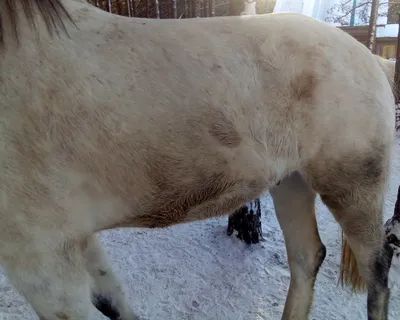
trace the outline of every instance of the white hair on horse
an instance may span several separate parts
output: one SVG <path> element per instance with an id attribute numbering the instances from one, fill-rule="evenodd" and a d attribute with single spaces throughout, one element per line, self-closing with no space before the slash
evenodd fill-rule
<path id="1" fill-rule="evenodd" d="M 368 320 L 388 320 L 388 274 L 393 251 L 385 240 L 382 206 L 386 188 L 394 135 L 394 99 L 387 68 L 364 46 L 341 30 L 305 16 L 287 13 L 255 16 L 168 20 L 130 18 L 111 14 L 77 0 L 0 0 L 1 47 L 0 52 L 0 262 L 14 286 L 24 295 L 41 319 L 88 320 L 96 307 L 110 319 L 129 320 L 140 318 L 132 310 L 95 234 L 102 230 L 120 227 L 164 227 L 231 213 L 269 188 L 273 197 L 276 213 L 284 234 L 291 274 L 290 286 L 282 318 L 304 320 L 308 317 L 315 279 L 326 252 L 318 232 L 314 209 L 315 196 L 319 194 L 342 228 L 344 234 L 341 279 L 355 288 L 368 290 Z"/>

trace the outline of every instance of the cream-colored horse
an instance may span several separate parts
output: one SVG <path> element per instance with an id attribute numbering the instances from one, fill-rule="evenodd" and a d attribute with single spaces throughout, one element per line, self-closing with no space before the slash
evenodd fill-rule
<path id="1" fill-rule="evenodd" d="M 286 242 L 291 273 L 291 283 L 282 319 L 306 319 L 312 302 L 314 281 L 326 252 L 319 237 L 314 212 L 314 196 L 319 193 L 345 233 L 343 279 L 358 284 L 362 278 L 368 291 L 368 320 L 387 320 L 389 294 L 387 277 L 392 253 L 384 240 L 382 209 L 394 133 L 394 107 L 391 86 L 378 60 L 361 44 L 342 31 L 307 17 L 295 14 L 275 14 L 259 16 L 171 20 L 134 19 L 110 14 L 81 1 L 69 0 L 64 3 L 76 24 L 71 24 L 59 0 L 0 0 L 1 28 L 0 93 L 0 262 L 14 285 L 28 300 L 41 319 L 80 320 L 89 318 L 95 306 L 111 319 L 130 320 L 139 318 L 132 311 L 95 235 L 98 231 L 120 227 L 164 227 L 230 213 L 270 187 Z"/>

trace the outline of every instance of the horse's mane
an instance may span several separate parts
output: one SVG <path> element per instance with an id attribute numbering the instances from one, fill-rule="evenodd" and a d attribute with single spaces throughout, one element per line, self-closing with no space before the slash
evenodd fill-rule
<path id="1" fill-rule="evenodd" d="M 10 28 L 15 40 L 19 41 L 18 35 L 19 21 L 21 17 L 20 11 L 22 11 L 31 27 L 36 29 L 35 19 L 38 12 L 46 24 L 48 32 L 52 35 L 54 30 L 59 35 L 59 28 L 68 35 L 64 21 L 67 20 L 73 23 L 72 19 L 68 12 L 60 0 L 0 0 L 0 46 L 4 46 L 4 31 L 8 28 Z"/>

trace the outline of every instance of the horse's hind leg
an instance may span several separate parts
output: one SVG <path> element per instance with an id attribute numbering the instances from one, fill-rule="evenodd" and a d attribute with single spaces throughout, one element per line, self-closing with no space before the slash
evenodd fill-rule
<path id="1" fill-rule="evenodd" d="M 327 205 L 343 229 L 345 240 L 342 250 L 342 279 L 353 286 L 353 289 L 361 289 L 365 286 L 368 291 L 368 320 L 388 320 L 388 302 L 389 298 L 388 279 L 388 273 L 393 252 L 384 240 L 383 211 L 383 198 L 386 185 L 388 161 L 386 150 L 378 150 L 374 153 L 363 156 L 357 161 L 357 157 L 349 158 L 348 162 L 334 163 L 326 163 L 325 168 L 312 178 L 316 190 L 320 193 L 322 201 Z"/>
<path id="2" fill-rule="evenodd" d="M 315 200 L 316 194 L 306 183 L 298 172 L 294 173 L 282 180 L 279 186 L 273 188 L 269 191 L 273 199 L 276 214 L 284 236 L 291 276 L 290 285 L 283 314 L 282 319 L 287 320 L 303 320 L 307 319 L 313 296 L 313 289 L 316 277 L 320 266 L 325 258 L 326 250 L 320 239 L 315 218 Z"/>
<path id="3" fill-rule="evenodd" d="M 86 269 L 95 281 L 92 290 L 92 299 L 93 303 L 99 311 L 112 320 L 135 320 L 140 319 L 131 311 L 121 285 L 112 270 L 105 253 L 97 236 L 93 234 L 87 240 L 86 248 L 84 254 Z"/>
<path id="4" fill-rule="evenodd" d="M 90 279 L 85 269 L 81 251 L 81 242 L 72 242 L 49 249 L 45 248 L 46 241 L 39 243 L 33 242 L 21 244 L 19 248 L 15 247 L 15 253 L 12 259 L 5 259 L 2 264 L 5 269 L 9 279 L 15 287 L 27 300 L 31 305 L 41 320 L 83 320 L 90 319 L 92 312 L 96 310 L 91 303 L 90 296 Z"/>

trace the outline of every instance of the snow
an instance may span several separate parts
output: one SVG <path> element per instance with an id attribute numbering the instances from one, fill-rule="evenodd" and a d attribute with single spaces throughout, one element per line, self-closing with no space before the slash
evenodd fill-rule
<path id="1" fill-rule="evenodd" d="M 271 197 L 267 194 L 262 198 L 263 214 L 263 230 L 266 241 L 249 247 L 234 237 L 226 236 L 227 217 L 219 218 L 156 230 L 134 229 L 120 229 L 101 232 L 101 237 L 113 263 L 115 271 L 123 282 L 132 305 L 138 314 L 147 319 L 184 320 L 222 320 L 235 319 L 275 320 L 281 317 L 289 282 L 289 275 L 283 238 L 275 216 Z M 318 223 L 321 237 L 327 248 L 327 256 L 320 270 L 316 283 L 315 296 L 310 319 L 340 320 L 366 319 L 366 295 L 352 295 L 349 290 L 337 286 L 338 265 L 340 260 L 340 229 L 327 209 L 318 198 L 317 205 Z M 13 288 L 0 271 L 0 320 L 38 319 L 31 308 Z M 385 221 L 392 216 L 400 178 L 400 134 L 397 139 L 388 192 L 385 203 Z M 400 319 L 400 299 L 399 288 L 395 287 L 391 295 L 389 319 Z M 105 319 L 99 312 L 94 319 Z"/>

